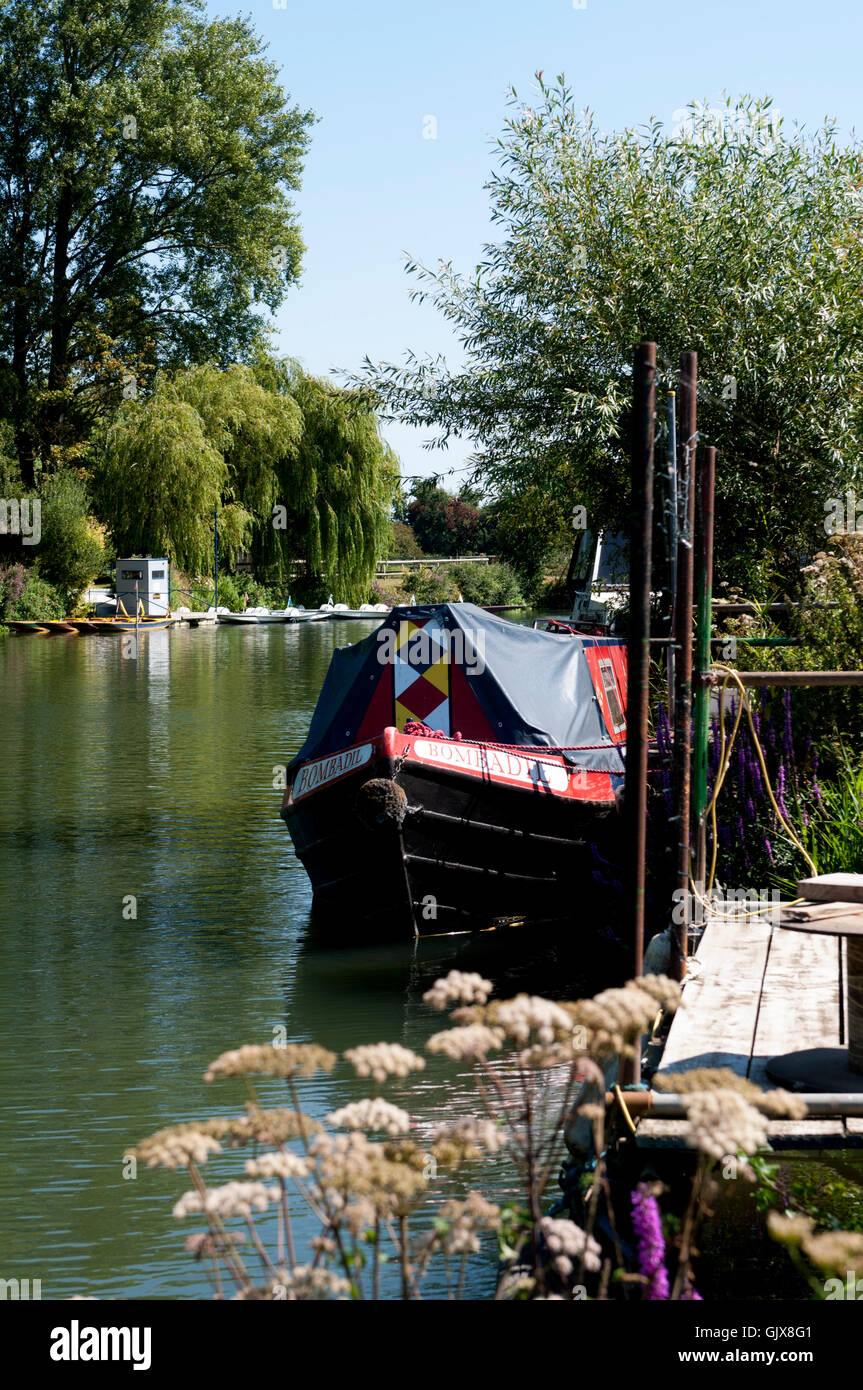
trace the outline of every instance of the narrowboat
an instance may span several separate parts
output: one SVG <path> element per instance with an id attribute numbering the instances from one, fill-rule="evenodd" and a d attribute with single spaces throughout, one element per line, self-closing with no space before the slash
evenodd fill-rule
<path id="1" fill-rule="evenodd" d="M 501 619 L 472 604 L 447 604 L 393 608 L 376 632 L 334 652 L 305 741 L 288 766 L 282 814 L 313 887 L 315 919 L 360 942 L 479 929 L 513 921 L 560 921 L 580 914 L 590 893 L 596 863 L 612 859 L 619 836 L 618 807 L 625 762 L 626 644 L 620 640 L 541 631 Z"/>

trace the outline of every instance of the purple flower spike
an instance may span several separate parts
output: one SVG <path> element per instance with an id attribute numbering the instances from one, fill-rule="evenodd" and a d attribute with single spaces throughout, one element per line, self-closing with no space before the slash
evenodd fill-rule
<path id="1" fill-rule="evenodd" d="M 660 1211 L 656 1198 L 650 1194 L 647 1184 L 641 1183 L 631 1195 L 633 1228 L 636 1238 L 639 1269 L 648 1282 L 646 1296 L 649 1301 L 667 1300 L 669 1296 L 669 1280 L 665 1262 L 665 1242 Z"/>

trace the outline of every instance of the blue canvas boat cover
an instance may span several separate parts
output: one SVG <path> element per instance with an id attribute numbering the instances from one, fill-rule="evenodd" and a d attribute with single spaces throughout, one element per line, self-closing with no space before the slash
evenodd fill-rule
<path id="1" fill-rule="evenodd" d="M 410 720 L 442 736 L 509 745 L 527 745 L 579 750 L 579 764 L 618 774 L 622 772 L 626 685 L 626 645 L 621 640 L 555 634 L 507 621 L 469 603 L 395 607 L 376 631 L 354 644 L 335 651 L 305 741 L 292 760 L 290 767 L 370 739 L 392 725 L 403 731 Z"/>

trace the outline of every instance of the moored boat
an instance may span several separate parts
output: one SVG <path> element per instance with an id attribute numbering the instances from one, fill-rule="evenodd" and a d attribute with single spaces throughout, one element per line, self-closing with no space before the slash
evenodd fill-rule
<path id="1" fill-rule="evenodd" d="M 621 641 L 552 634 L 507 622 L 467 603 L 392 609 L 376 632 L 334 654 L 305 742 L 290 765 L 282 813 L 313 886 L 316 912 L 362 940 L 425 935 L 487 926 L 503 920 L 561 920 L 577 913 L 593 880 L 592 857 L 610 858 L 618 834 L 617 801 L 624 770 L 626 647 Z"/>

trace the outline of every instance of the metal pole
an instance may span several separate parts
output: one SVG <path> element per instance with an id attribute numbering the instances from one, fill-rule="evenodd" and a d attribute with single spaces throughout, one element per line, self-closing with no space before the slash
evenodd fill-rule
<path id="1" fill-rule="evenodd" d="M 679 474 L 683 487 L 678 540 L 677 571 L 678 590 L 675 614 L 675 637 L 676 693 L 674 717 L 674 774 L 675 812 L 673 820 L 677 844 L 676 861 L 676 887 L 683 892 L 682 903 L 689 904 L 690 856 L 690 784 L 693 596 L 693 546 L 695 511 L 695 452 L 697 429 L 696 395 L 697 387 L 697 353 L 685 351 L 680 358 L 680 417 Z M 686 972 L 688 915 L 685 911 L 682 922 L 673 924 L 672 932 L 671 970 L 674 978 L 682 981 Z"/>
<path id="2" fill-rule="evenodd" d="M 214 608 L 218 609 L 218 504 L 214 508 Z"/>
<path id="3" fill-rule="evenodd" d="M 626 759 L 624 807 L 627 824 L 626 849 L 628 853 L 635 977 L 643 972 L 646 841 L 650 638 L 650 614 L 655 416 L 656 343 L 642 341 L 635 350 L 634 375 L 631 499 L 632 511 L 630 542 L 630 615 L 628 645 Z"/>
<path id="4" fill-rule="evenodd" d="M 695 879 L 700 883 L 704 883 L 706 862 L 706 832 L 707 780 L 711 654 L 711 625 L 712 603 L 715 478 L 716 451 L 713 446 L 703 449 L 699 471 L 699 557 L 696 652 L 696 671 L 694 701 L 693 811 L 697 826 Z"/>
<path id="5" fill-rule="evenodd" d="M 669 498 L 668 527 L 667 533 L 670 562 L 670 579 L 671 599 L 669 617 L 669 630 L 673 633 L 674 627 L 677 593 L 677 561 L 679 504 L 678 495 L 676 393 L 670 391 L 667 400 L 667 478 Z M 675 679 L 675 656 L 673 642 L 670 641 L 667 658 L 667 703 L 669 718 L 673 718 Z"/>

